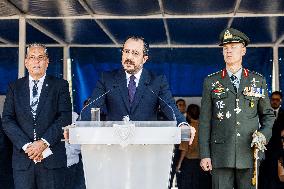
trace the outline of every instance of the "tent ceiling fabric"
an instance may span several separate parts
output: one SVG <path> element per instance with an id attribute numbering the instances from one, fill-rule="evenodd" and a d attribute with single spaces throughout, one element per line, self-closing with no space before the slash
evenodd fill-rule
<path id="1" fill-rule="evenodd" d="M 61 39 L 66 43 L 71 45 L 113 45 L 113 47 L 120 45 L 125 37 L 132 34 L 141 35 L 145 37 L 151 45 L 159 47 L 184 47 L 204 45 L 204 47 L 217 45 L 219 32 L 229 25 L 237 28 L 245 32 L 251 37 L 253 45 L 261 44 L 264 46 L 272 47 L 279 39 L 283 47 L 284 26 L 284 1 L 263 0 L 260 1 L 244 0 L 142 0 L 44 0 L 1 0 L 0 5 L 0 45 L 17 45 L 19 28 L 17 20 L 21 14 L 45 30 Z M 35 40 L 42 43 L 58 45 L 58 42 L 40 31 L 41 29 L 36 28 L 27 21 L 27 44 Z"/>

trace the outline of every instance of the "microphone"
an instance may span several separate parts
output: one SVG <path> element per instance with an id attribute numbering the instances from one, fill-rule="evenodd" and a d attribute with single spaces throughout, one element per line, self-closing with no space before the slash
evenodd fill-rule
<path id="1" fill-rule="evenodd" d="M 85 106 L 84 106 L 80 112 L 79 116 L 78 121 L 81 121 L 81 115 L 84 110 L 91 105 L 96 102 L 103 97 L 109 93 L 117 87 L 116 85 L 113 85 L 113 88 L 110 89 L 93 100 Z"/>
<path id="2" fill-rule="evenodd" d="M 165 105 L 166 103 L 167 107 L 169 107 L 171 109 L 174 121 L 178 121 L 176 120 L 176 116 L 175 113 L 172 107 L 163 99 L 158 95 L 149 87 L 148 87 L 147 83 L 146 86 L 154 95 L 158 97 L 158 99 L 162 101 L 162 103 L 163 101 Z"/>

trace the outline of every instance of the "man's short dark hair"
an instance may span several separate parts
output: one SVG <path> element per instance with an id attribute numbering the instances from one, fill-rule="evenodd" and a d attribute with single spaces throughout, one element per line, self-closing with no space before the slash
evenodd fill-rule
<path id="1" fill-rule="evenodd" d="M 282 100 L 282 93 L 279 91 L 275 91 L 271 94 L 271 98 L 273 95 L 279 95 Z"/>
<path id="2" fill-rule="evenodd" d="M 190 104 L 187 109 L 187 115 L 191 118 L 195 120 L 198 120 L 200 115 L 200 107 L 198 105 L 194 104 Z"/>
<path id="3" fill-rule="evenodd" d="M 149 54 L 149 45 L 148 43 L 143 37 L 139 36 L 128 36 L 124 41 L 123 43 L 122 50 L 124 49 L 124 46 L 127 40 L 130 39 L 137 41 L 141 40 L 142 42 L 143 40 L 143 54 L 144 56 L 148 56 Z"/>
<path id="4" fill-rule="evenodd" d="M 184 102 L 185 104 L 185 100 L 181 98 L 177 100 L 176 99 L 176 104 L 178 104 L 180 102 Z"/>

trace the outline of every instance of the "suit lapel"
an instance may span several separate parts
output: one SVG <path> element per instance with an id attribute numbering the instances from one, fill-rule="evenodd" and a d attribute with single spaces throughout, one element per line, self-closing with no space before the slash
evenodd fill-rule
<path id="1" fill-rule="evenodd" d="M 146 90 L 146 88 L 150 81 L 150 79 L 148 71 L 145 69 L 143 69 L 139 82 L 138 89 L 137 87 L 136 92 L 134 98 L 134 99 L 131 106 L 131 112 L 134 112 L 137 107 L 137 106 L 143 97 L 144 94 Z"/>
<path id="2" fill-rule="evenodd" d="M 51 81 L 50 83 L 50 78 L 47 76 L 46 76 L 44 81 L 43 84 L 40 95 L 39 100 L 39 101 L 36 113 L 36 118 L 37 118 L 39 114 L 42 109 L 43 106 L 46 101 L 46 97 L 47 98 L 50 86 L 52 83 Z"/>
<path id="3" fill-rule="evenodd" d="M 120 69 L 122 70 L 119 70 L 115 77 L 116 80 L 115 81 L 119 88 L 121 97 L 129 113 L 130 109 L 130 104 L 128 96 L 128 90 L 127 86 L 126 75 L 124 71 L 124 70 Z"/>
<path id="4" fill-rule="evenodd" d="M 247 72 L 247 74 L 245 73 L 246 69 L 243 69 L 240 83 L 238 91 L 238 96 L 243 93 L 244 88 L 249 85 L 250 81 L 250 77 L 249 76 Z"/>
<path id="5" fill-rule="evenodd" d="M 225 69 L 220 73 L 222 74 L 221 77 L 220 83 L 225 87 L 229 89 L 232 93 L 236 94 L 235 90 L 227 73 Z"/>
<path id="6" fill-rule="evenodd" d="M 31 114 L 30 100 L 30 96 L 29 81 L 29 77 L 26 77 L 24 80 L 24 82 L 20 91 L 20 93 L 23 95 L 20 95 L 21 101 L 19 102 L 23 103 L 22 106 L 24 110 L 25 114 L 27 114 L 31 120 L 32 118 L 33 120 L 32 112 Z"/>

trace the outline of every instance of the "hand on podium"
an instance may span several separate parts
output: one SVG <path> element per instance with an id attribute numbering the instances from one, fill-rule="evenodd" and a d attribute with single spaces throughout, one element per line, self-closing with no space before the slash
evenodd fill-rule
<path id="1" fill-rule="evenodd" d="M 181 129 L 187 131 L 188 129 L 189 133 L 188 131 L 188 136 L 189 140 L 188 141 L 190 142 L 188 142 L 190 146 L 192 144 L 195 136 L 196 130 L 195 128 L 187 124 L 182 124 L 180 125 Z"/>
<path id="2" fill-rule="evenodd" d="M 64 138 L 63 142 L 64 141 L 69 143 L 69 128 L 73 128 L 76 127 L 75 123 L 74 123 L 70 125 L 68 125 L 62 128 L 64 130 L 63 134 Z"/>

